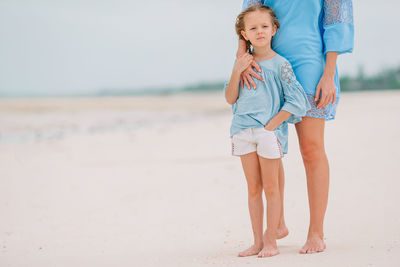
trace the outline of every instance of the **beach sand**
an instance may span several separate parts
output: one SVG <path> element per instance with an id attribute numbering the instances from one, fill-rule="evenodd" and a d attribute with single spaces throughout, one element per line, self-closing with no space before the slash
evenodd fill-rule
<path id="1" fill-rule="evenodd" d="M 231 112 L 221 93 L 185 94 L 172 96 L 47 99 L 0 99 L 0 267 L 101 266 L 266 266 L 400 266 L 400 217 L 398 205 L 400 201 L 400 128 L 398 115 L 400 111 L 400 91 L 386 92 L 345 93 L 341 96 L 336 119 L 326 124 L 326 147 L 331 169 L 331 185 L 325 227 L 327 248 L 325 252 L 311 255 L 302 255 L 298 253 L 306 238 L 309 217 L 306 181 L 294 126 L 290 126 L 289 153 L 284 159 L 286 176 L 285 213 L 290 235 L 278 242 L 281 255 L 260 259 L 256 257 L 238 258 L 237 253 L 252 244 L 252 233 L 247 206 L 247 189 L 239 158 L 231 157 L 229 133 Z"/>

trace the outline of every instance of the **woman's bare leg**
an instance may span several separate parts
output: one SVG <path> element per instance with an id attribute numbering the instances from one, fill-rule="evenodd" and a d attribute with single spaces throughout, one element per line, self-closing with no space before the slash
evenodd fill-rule
<path id="1" fill-rule="evenodd" d="M 263 189 L 260 168 L 258 157 L 255 151 L 251 153 L 247 154 L 240 157 L 247 182 L 248 188 L 248 205 L 251 221 L 253 232 L 254 240 L 254 244 L 249 248 L 239 253 L 238 256 L 242 257 L 247 256 L 257 255 L 261 251 L 263 247 L 263 210 L 264 210 L 262 197 L 262 193 Z"/>
<path id="2" fill-rule="evenodd" d="M 279 183 L 279 169 L 280 159 L 268 159 L 259 157 L 263 187 L 267 201 L 267 228 L 264 234 L 263 239 L 264 246 L 262 250 L 258 255 L 260 257 L 268 257 L 280 254 L 276 243 L 278 227 L 281 219 L 281 201 Z"/>
<path id="3" fill-rule="evenodd" d="M 277 239 L 280 239 L 286 237 L 289 233 L 288 229 L 285 222 L 284 215 L 284 183 L 285 185 L 284 176 L 284 171 L 282 162 L 280 159 L 279 170 L 279 188 L 281 199 L 281 216 L 279 226 L 278 225 Z"/>
<path id="4" fill-rule="evenodd" d="M 323 239 L 324 235 L 323 227 L 325 214 L 328 200 L 329 184 L 329 165 L 324 146 L 324 132 L 325 120 L 323 119 L 308 117 L 304 117 L 302 122 L 296 123 L 296 128 L 298 136 L 300 148 L 307 177 L 307 185 L 309 202 L 310 216 L 310 222 L 307 240 L 300 253 L 309 253 L 322 252 L 326 247 Z"/>

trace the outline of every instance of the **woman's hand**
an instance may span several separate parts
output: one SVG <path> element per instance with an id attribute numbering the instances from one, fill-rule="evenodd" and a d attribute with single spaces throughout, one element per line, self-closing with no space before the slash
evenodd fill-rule
<path id="1" fill-rule="evenodd" d="M 334 104 L 336 100 L 336 89 L 334 80 L 334 76 L 325 74 L 323 74 L 318 84 L 316 90 L 315 99 L 316 103 L 319 99 L 319 101 L 316 107 L 320 109 L 326 106 L 330 103 Z"/>
<path id="2" fill-rule="evenodd" d="M 257 63 L 253 60 L 251 63 L 251 65 L 246 68 L 241 74 L 240 78 L 241 84 L 241 88 L 244 88 L 244 83 L 248 87 L 246 88 L 251 89 L 250 84 L 252 85 L 254 89 L 256 89 L 256 85 L 252 77 L 250 76 L 252 76 L 262 81 L 264 81 L 261 75 L 260 75 L 253 70 L 253 66 L 258 72 L 261 72 L 261 69 Z M 241 57 L 244 54 L 246 54 L 246 41 L 242 39 L 239 38 L 238 43 L 238 50 L 236 54 L 237 59 Z"/>
<path id="3" fill-rule="evenodd" d="M 338 53 L 339 52 L 331 51 L 326 53 L 326 62 L 324 72 L 317 86 L 315 96 L 315 101 L 319 101 L 316 108 L 322 108 L 326 106 L 330 103 L 334 104 L 336 100 L 336 90 L 335 83 L 334 79 L 336 70 L 336 64 Z"/>
<path id="4" fill-rule="evenodd" d="M 234 69 L 235 72 L 241 73 L 248 68 L 253 60 L 253 56 L 248 53 L 246 53 L 238 57 L 238 58 L 235 64 Z"/>
<path id="5" fill-rule="evenodd" d="M 262 81 L 264 81 L 261 75 L 260 75 L 254 71 L 252 67 L 253 67 L 259 72 L 261 72 L 261 70 L 259 66 L 255 61 L 256 60 L 252 60 L 251 65 L 244 70 L 241 75 L 241 87 L 244 88 L 244 84 L 246 84 L 247 88 L 250 89 L 251 89 L 250 84 L 252 85 L 254 89 L 256 89 L 256 85 L 252 77 L 250 76 L 252 76 Z"/>

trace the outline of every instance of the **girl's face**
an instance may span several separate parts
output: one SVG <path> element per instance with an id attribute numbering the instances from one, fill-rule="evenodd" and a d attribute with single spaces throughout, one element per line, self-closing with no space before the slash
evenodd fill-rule
<path id="1" fill-rule="evenodd" d="M 245 39 L 250 41 L 253 47 L 261 47 L 265 46 L 270 45 L 272 38 L 276 32 L 276 26 L 272 23 L 272 19 L 268 12 L 265 12 L 257 10 L 246 15 L 244 19 L 245 30 L 241 32 L 241 33 Z"/>

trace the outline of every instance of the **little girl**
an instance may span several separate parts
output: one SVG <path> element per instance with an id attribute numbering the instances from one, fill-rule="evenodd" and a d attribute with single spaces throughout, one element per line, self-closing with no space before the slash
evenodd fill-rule
<path id="1" fill-rule="evenodd" d="M 279 23 L 274 12 L 270 7 L 263 5 L 256 5 L 248 8 L 238 15 L 236 22 L 236 31 L 240 38 L 245 40 L 247 44 L 247 53 L 237 59 L 229 82 L 225 86 L 225 97 L 228 103 L 232 105 L 233 117 L 230 132 L 232 140 L 232 155 L 240 156 L 248 187 L 248 203 L 255 244 L 238 255 L 240 256 L 258 255 L 260 257 L 267 257 L 279 254 L 276 241 L 282 206 L 278 177 L 282 156 L 287 153 L 288 123 L 298 123 L 303 115 L 311 108 L 304 90 L 296 79 L 290 63 L 271 49 L 271 41 L 279 27 Z M 255 79 L 256 88 L 244 88 L 240 83 L 241 73 L 255 61 L 260 65 L 263 82 Z M 263 189 L 267 200 L 267 229 L 263 235 L 263 206 L 262 193 Z"/>

